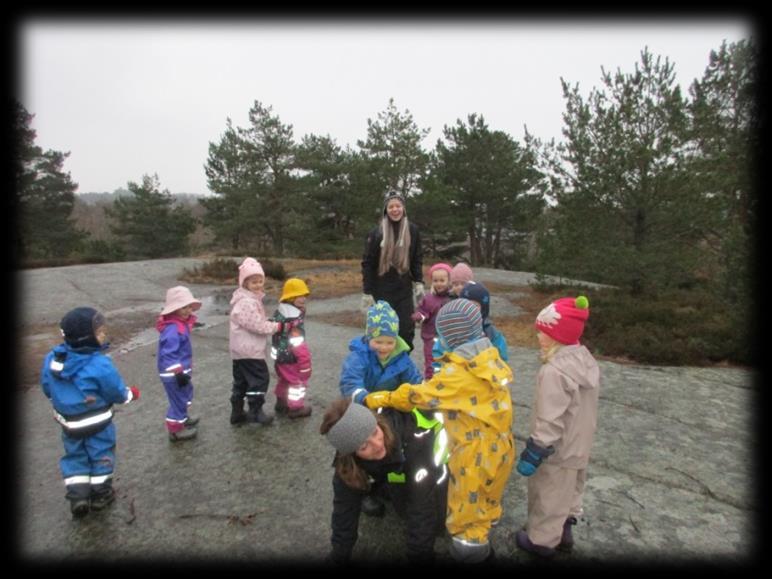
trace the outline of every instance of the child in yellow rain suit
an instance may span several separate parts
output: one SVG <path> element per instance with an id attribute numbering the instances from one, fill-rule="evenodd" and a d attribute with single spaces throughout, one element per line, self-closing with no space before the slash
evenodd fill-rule
<path id="1" fill-rule="evenodd" d="M 441 412 L 449 439 L 450 458 L 448 464 L 450 472 L 446 526 L 452 538 L 450 552 L 456 560 L 469 563 L 481 562 L 494 556 L 488 538 L 491 527 L 501 516 L 501 499 L 513 465 L 515 453 L 512 426 L 513 411 L 509 387 L 513 380 L 512 369 L 501 360 L 498 351 L 483 333 L 480 307 L 470 300 L 459 298 L 444 305 L 437 314 L 436 325 L 438 337 L 449 351 L 443 354 L 441 371 L 422 384 L 403 384 L 393 392 L 382 391 L 369 394 L 364 401 L 369 408 L 392 407 L 406 412 L 414 407 Z"/>

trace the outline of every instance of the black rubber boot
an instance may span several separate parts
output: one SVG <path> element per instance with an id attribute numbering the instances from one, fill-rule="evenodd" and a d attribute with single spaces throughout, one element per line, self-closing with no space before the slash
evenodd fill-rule
<path id="1" fill-rule="evenodd" d="M 89 500 L 84 498 L 72 500 L 71 499 L 70 504 L 71 512 L 74 519 L 79 519 L 83 517 L 89 513 L 90 507 Z"/>
<path id="2" fill-rule="evenodd" d="M 259 424 L 264 426 L 268 425 L 272 422 L 274 417 L 263 413 L 262 404 L 249 403 L 249 407 L 246 419 L 248 423 Z"/>
<path id="3" fill-rule="evenodd" d="M 109 487 L 98 492 L 92 492 L 90 503 L 91 510 L 101 510 L 114 502 L 115 498 L 114 490 L 110 487 Z"/>
<path id="4" fill-rule="evenodd" d="M 235 401 L 231 400 L 231 404 L 232 408 L 230 418 L 230 423 L 233 425 L 245 422 L 247 418 L 246 414 L 244 411 L 244 404 L 243 400 Z"/>
<path id="5" fill-rule="evenodd" d="M 574 545 L 574 541 L 572 535 L 572 526 L 577 524 L 577 520 L 574 516 L 569 516 L 564 523 L 563 530 L 560 543 L 558 544 L 556 548 L 562 551 L 571 551 Z"/>

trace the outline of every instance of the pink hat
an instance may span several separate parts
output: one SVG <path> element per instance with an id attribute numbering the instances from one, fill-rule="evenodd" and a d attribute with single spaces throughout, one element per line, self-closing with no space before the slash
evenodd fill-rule
<path id="1" fill-rule="evenodd" d="M 257 274 L 265 276 L 262 266 L 258 261 L 250 257 L 246 257 L 239 267 L 239 287 L 243 287 L 244 281 L 251 276 Z"/>
<path id="2" fill-rule="evenodd" d="M 467 264 L 460 262 L 453 267 L 451 271 L 450 276 L 451 283 L 459 282 L 465 284 L 473 279 L 473 273 L 471 268 Z"/>
<path id="3" fill-rule="evenodd" d="M 565 345 L 579 344 L 579 339 L 584 330 L 585 323 L 589 316 L 589 301 L 584 295 L 576 298 L 562 298 L 553 302 L 543 309 L 538 315 L 534 326 L 540 331 Z"/>
<path id="4" fill-rule="evenodd" d="M 165 304 L 163 310 L 161 311 L 161 315 L 166 315 L 171 313 L 188 305 L 193 305 L 193 310 L 198 310 L 201 306 L 201 302 L 195 299 L 189 289 L 183 286 L 176 286 L 167 290 Z"/>
<path id="5" fill-rule="evenodd" d="M 450 276 L 452 269 L 450 265 L 445 263 L 437 263 L 433 265 L 432 265 L 429 270 L 429 277 L 431 278 L 432 275 L 434 271 L 442 269 L 443 270 L 447 271 L 449 275 Z"/>

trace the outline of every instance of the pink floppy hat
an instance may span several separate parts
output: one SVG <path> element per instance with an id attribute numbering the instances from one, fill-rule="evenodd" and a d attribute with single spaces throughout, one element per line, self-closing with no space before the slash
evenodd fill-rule
<path id="1" fill-rule="evenodd" d="M 166 315 L 171 313 L 188 305 L 192 305 L 194 310 L 198 310 L 201 306 L 201 302 L 199 300 L 195 299 L 192 293 L 187 287 L 181 286 L 176 286 L 167 290 L 165 304 L 163 310 L 161 311 L 161 315 Z"/>

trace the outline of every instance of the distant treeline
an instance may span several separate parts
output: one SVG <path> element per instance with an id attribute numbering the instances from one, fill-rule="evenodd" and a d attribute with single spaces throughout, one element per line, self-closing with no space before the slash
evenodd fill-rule
<path id="1" fill-rule="evenodd" d="M 297 140 L 291 128 L 260 101 L 255 101 L 246 127 L 236 127 L 229 118 L 218 141 L 211 142 L 204 166 L 210 197 L 180 199 L 162 188 L 158 175 L 144 175 L 110 202 L 75 197 L 76 185 L 62 167 L 67 154 L 39 149 L 29 126 L 31 115 L 17 103 L 15 113 L 18 227 L 15 252 L 22 263 L 55 259 L 134 259 L 184 255 L 201 250 L 263 256 L 354 257 L 361 255 L 365 233 L 380 220 L 383 194 L 392 188 L 407 197 L 407 217 L 419 225 L 428 256 L 452 260 L 464 256 L 471 264 L 525 270 L 613 285 L 640 299 L 652 299 L 672 289 L 708 291 L 725 306 L 736 336 L 745 336 L 754 275 L 753 237 L 757 220 L 758 195 L 755 190 L 759 144 L 759 55 L 754 40 L 744 40 L 710 51 L 705 72 L 683 96 L 670 61 L 645 50 L 631 72 L 601 70 L 601 85 L 583 96 L 578 87 L 561 78 L 564 103 L 562 142 L 543 142 L 526 130 L 523 142 L 487 125 L 482 114 L 474 113 L 445 127 L 433 150 L 421 146 L 428 129 L 418 127 L 409 110 L 399 111 L 391 98 L 385 111 L 368 120 L 366 134 L 353 148 L 339 146 L 333 137 L 308 134 Z"/>

